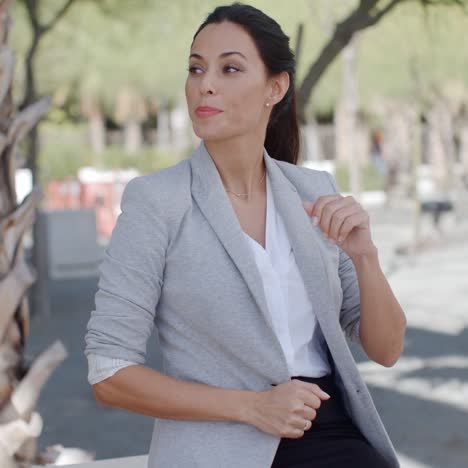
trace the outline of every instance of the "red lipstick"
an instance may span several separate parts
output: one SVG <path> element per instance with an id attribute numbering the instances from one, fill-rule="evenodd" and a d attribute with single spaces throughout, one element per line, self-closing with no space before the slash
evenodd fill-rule
<path id="1" fill-rule="evenodd" d="M 220 109 L 208 106 L 198 106 L 195 111 L 197 116 L 200 117 L 207 117 L 215 115 L 219 113 L 224 112 Z"/>

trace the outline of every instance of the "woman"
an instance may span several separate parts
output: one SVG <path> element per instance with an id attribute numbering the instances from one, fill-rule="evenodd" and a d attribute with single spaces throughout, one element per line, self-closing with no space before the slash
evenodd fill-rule
<path id="1" fill-rule="evenodd" d="M 166 169 L 131 180 L 124 190 L 119 217 L 103 261 L 96 300 L 87 328 L 85 353 L 90 363 L 89 379 L 99 402 L 155 417 L 155 421 L 148 461 L 148 467 L 261 468 L 271 467 L 399 467 L 395 451 L 350 352 L 346 338 L 359 343 L 370 358 L 386 367 L 394 364 L 402 351 L 406 320 L 380 268 L 377 250 L 371 239 L 368 215 L 353 197 L 341 197 L 330 174 L 296 166 L 299 144 L 294 85 L 295 65 L 288 38 L 275 21 L 251 6 L 236 3 L 216 8 L 196 32 L 191 46 L 185 92 L 194 131 L 202 141 L 188 159 Z M 156 323 L 163 362 L 163 373 L 144 366 L 146 343 Z"/>

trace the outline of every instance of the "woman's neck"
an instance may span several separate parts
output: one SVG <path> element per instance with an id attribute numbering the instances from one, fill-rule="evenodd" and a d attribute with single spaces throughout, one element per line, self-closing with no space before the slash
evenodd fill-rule
<path id="1" fill-rule="evenodd" d="M 264 148 L 261 139 L 254 142 L 250 141 L 237 142 L 228 142 L 204 141 L 207 150 L 215 163 L 225 189 L 240 194 L 250 194 L 265 187 L 265 173 L 266 169 L 263 160 L 263 154 Z"/>

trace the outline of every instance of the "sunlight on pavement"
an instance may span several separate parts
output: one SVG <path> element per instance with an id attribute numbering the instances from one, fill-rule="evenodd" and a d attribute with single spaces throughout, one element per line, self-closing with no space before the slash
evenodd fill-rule
<path id="1" fill-rule="evenodd" d="M 372 361 L 359 363 L 358 368 L 366 383 L 379 387 L 387 388 L 422 399 L 449 404 L 467 412 L 468 419 L 468 383 L 463 382 L 456 378 L 451 379 L 412 377 L 405 377 L 405 374 L 423 370 L 430 374 L 430 370 L 447 368 L 456 369 L 468 369 L 468 360 L 463 356 L 442 356 L 433 358 L 411 358 L 401 357 L 397 363 L 391 368 L 386 368 Z"/>

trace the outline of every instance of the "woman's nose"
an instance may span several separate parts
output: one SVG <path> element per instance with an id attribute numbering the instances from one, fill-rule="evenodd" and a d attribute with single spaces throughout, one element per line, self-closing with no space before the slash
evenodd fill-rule
<path id="1" fill-rule="evenodd" d="M 200 92 L 203 94 L 211 93 L 212 95 L 215 91 L 214 80 L 212 76 L 210 74 L 206 73 L 202 78 L 200 82 Z"/>

